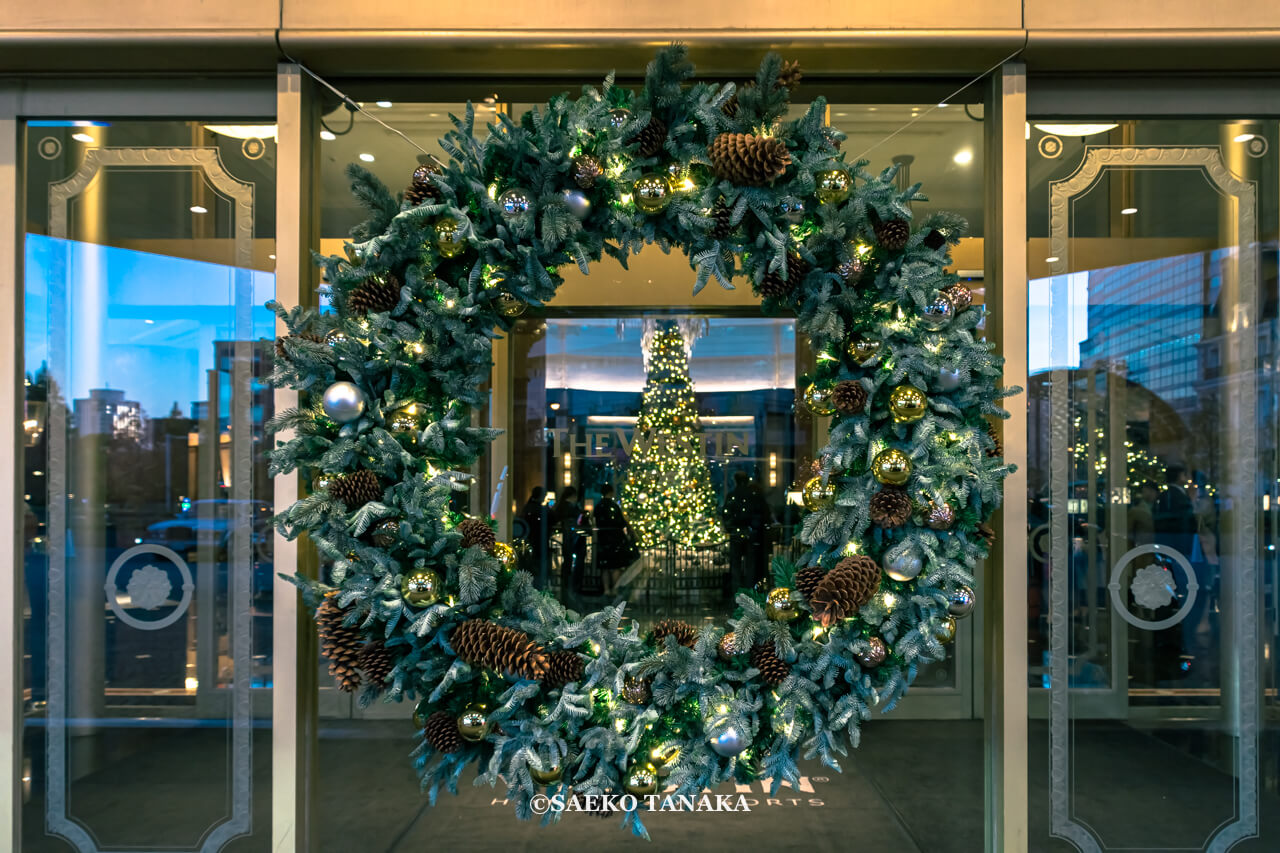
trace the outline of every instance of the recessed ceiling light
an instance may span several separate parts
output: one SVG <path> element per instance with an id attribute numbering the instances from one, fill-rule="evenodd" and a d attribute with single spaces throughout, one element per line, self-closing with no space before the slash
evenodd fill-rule
<path id="1" fill-rule="evenodd" d="M 375 158 L 373 154 L 369 153 L 359 153 L 359 159 L 365 162 L 374 162 Z"/>
<path id="2" fill-rule="evenodd" d="M 1063 136 L 1084 137 L 1106 132 L 1119 126 L 1115 123 L 1096 123 L 1090 124 L 1086 123 L 1074 124 L 1042 124 L 1038 123 L 1033 127 L 1045 133 Z"/>
<path id="3" fill-rule="evenodd" d="M 394 105 L 391 101 L 385 100 L 375 101 L 377 107 L 385 109 L 390 108 Z"/>
<path id="4" fill-rule="evenodd" d="M 278 135 L 278 125 L 206 125 L 205 129 L 215 134 L 238 139 L 276 139 Z"/>
<path id="5" fill-rule="evenodd" d="M 336 140 L 336 135 L 328 130 L 320 130 L 320 138 L 325 141 L 332 141 Z"/>
<path id="6" fill-rule="evenodd" d="M 92 143 L 96 140 L 91 135 L 82 132 L 79 132 L 72 134 L 72 139 L 84 143 Z M 1238 139 L 1237 141 L 1242 141 Z"/>
<path id="7" fill-rule="evenodd" d="M 1246 142 L 1254 138 L 1255 134 L 1251 133 L 1243 133 L 1234 137 L 1233 141 L 1239 143 Z M 80 134 L 77 134 L 72 137 L 79 139 Z"/>
<path id="8" fill-rule="evenodd" d="M 268 258 L 274 260 L 277 258 L 276 254 L 269 254 Z"/>
<path id="9" fill-rule="evenodd" d="M 972 162 L 974 157 L 972 150 L 966 149 L 957 152 L 953 157 L 954 162 L 961 165 L 966 165 Z"/>
<path id="10" fill-rule="evenodd" d="M 939 108 L 946 108 L 950 105 L 946 102 L 941 102 L 937 104 L 938 109 Z"/>
<path id="11" fill-rule="evenodd" d="M 1120 213 L 1123 215 L 1132 215 L 1137 213 L 1138 209 L 1135 207 L 1128 207 L 1121 210 Z"/>
<path id="12" fill-rule="evenodd" d="M 203 206 L 199 205 L 193 205 L 188 209 L 193 213 L 200 214 L 204 214 L 208 212 L 207 208 Z"/>
<path id="13" fill-rule="evenodd" d="M 553 410 L 559 410 L 562 405 L 558 402 L 552 402 L 549 407 Z"/>
<path id="14" fill-rule="evenodd" d="M 1045 261 L 1048 263 L 1057 263 L 1060 259 L 1056 256 L 1046 257 Z"/>
<path id="15" fill-rule="evenodd" d="M 844 112 L 838 112 L 834 114 L 838 117 L 846 117 L 847 114 Z"/>
<path id="16" fill-rule="evenodd" d="M 150 325 L 155 323 L 156 322 L 152 319 L 144 319 L 144 323 Z"/>

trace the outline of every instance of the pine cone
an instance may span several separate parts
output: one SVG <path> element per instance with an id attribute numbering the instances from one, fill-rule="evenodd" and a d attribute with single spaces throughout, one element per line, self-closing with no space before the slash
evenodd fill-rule
<path id="1" fill-rule="evenodd" d="M 697 638 L 697 629 L 692 625 L 681 620 L 673 619 L 663 619 L 656 624 L 653 630 L 654 641 L 660 648 L 665 645 L 664 641 L 667 636 L 675 636 L 678 644 L 688 648 L 693 648 Z"/>
<path id="2" fill-rule="evenodd" d="M 627 143 L 639 143 L 638 154 L 643 157 L 653 157 L 661 151 L 667 137 L 668 131 L 667 125 L 656 116 L 651 116 L 648 123 L 634 136 Z"/>
<path id="3" fill-rule="evenodd" d="M 374 640 L 366 643 L 361 650 L 359 662 L 360 668 L 363 672 L 367 683 L 381 689 L 390 673 L 394 670 L 395 660 L 382 642 Z"/>
<path id="4" fill-rule="evenodd" d="M 811 270 L 811 265 L 799 255 L 793 254 L 788 257 L 788 277 L 784 281 L 779 271 L 768 271 L 756 289 L 762 297 L 779 299 L 787 297 L 794 292 Z"/>
<path id="5" fill-rule="evenodd" d="M 546 653 L 527 635 L 520 631 L 484 620 L 471 619 L 464 622 L 454 629 L 450 637 L 450 642 L 457 656 L 473 666 L 481 666 L 530 680 L 541 680 L 546 674 L 548 662 Z"/>
<path id="6" fill-rule="evenodd" d="M 905 220 L 896 219 L 886 222 L 877 220 L 874 225 L 875 241 L 886 250 L 896 252 L 904 249 L 910 237 L 910 226 Z"/>
<path id="7" fill-rule="evenodd" d="M 744 84 L 744 86 L 738 88 L 722 106 L 721 110 L 724 115 L 730 118 L 736 118 L 740 111 L 739 90 L 752 84 Z"/>
<path id="8" fill-rule="evenodd" d="M 427 742 L 439 753 L 454 753 L 462 748 L 463 743 L 457 727 L 457 721 L 453 716 L 444 711 L 436 711 L 429 716 L 424 727 L 424 732 Z"/>
<path id="9" fill-rule="evenodd" d="M 987 456 L 994 458 L 1003 456 L 1003 448 L 997 431 L 993 424 L 988 422 L 985 427 L 988 436 L 993 444 L 992 448 L 987 450 Z"/>
<path id="10" fill-rule="evenodd" d="M 559 688 L 581 679 L 584 671 L 584 662 L 580 655 L 573 651 L 562 650 L 548 653 L 547 673 L 542 680 L 545 687 Z"/>
<path id="11" fill-rule="evenodd" d="M 404 193 L 405 200 L 415 207 L 428 200 L 435 202 L 441 199 L 440 192 L 430 180 L 430 175 L 443 175 L 443 170 L 438 166 L 432 163 L 419 165 L 413 172 L 411 184 Z"/>
<path id="12" fill-rule="evenodd" d="M 787 88 L 790 95 L 794 95 L 795 91 L 803 77 L 803 73 L 798 60 L 792 60 L 790 61 L 784 61 L 777 79 L 777 86 Z"/>
<path id="13" fill-rule="evenodd" d="M 936 229 L 931 229 L 922 240 L 923 244 L 928 248 L 932 250 L 937 250 L 946 245 L 946 238 L 944 234 Z"/>
<path id="14" fill-rule="evenodd" d="M 826 574 L 825 570 L 817 566 L 809 566 L 796 572 L 793 581 L 793 588 L 799 591 L 807 603 L 810 599 L 812 594 Z"/>
<path id="15" fill-rule="evenodd" d="M 483 520 L 476 518 L 466 518 L 457 525 L 456 529 L 462 536 L 462 548 L 467 548 L 478 545 L 487 552 L 491 552 L 496 542 L 496 535 L 490 526 Z"/>
<path id="16" fill-rule="evenodd" d="M 874 560 L 864 555 L 854 555 L 843 559 L 822 580 L 814 591 L 810 603 L 814 615 L 823 626 L 828 627 L 843 619 L 853 616 L 857 610 L 869 602 L 878 590 L 880 582 L 880 568 Z"/>
<path id="17" fill-rule="evenodd" d="M 335 596 L 331 594 L 325 598 L 317 609 L 315 620 L 321 644 L 321 652 L 330 661 L 329 672 L 336 679 L 341 690 L 352 693 L 359 688 L 361 681 L 359 671 L 362 651 L 365 644 L 364 638 L 355 627 L 344 624 L 345 611 L 338 606 Z"/>
<path id="18" fill-rule="evenodd" d="M 377 476 L 373 472 L 363 469 L 352 473 L 338 477 L 329 487 L 329 493 L 349 510 L 357 509 L 367 503 L 381 498 L 383 490 Z"/>
<path id="19" fill-rule="evenodd" d="M 993 528 L 984 522 L 977 525 L 977 534 L 982 537 L 989 551 L 993 547 L 995 540 L 995 532 Z"/>
<path id="20" fill-rule="evenodd" d="M 324 337 L 315 334 L 306 332 L 295 335 L 287 335 L 282 338 L 278 338 L 275 343 L 275 350 L 276 354 L 279 359 L 287 359 L 288 355 L 285 345 L 285 341 L 292 341 L 305 340 L 317 343 L 324 343 Z"/>
<path id="21" fill-rule="evenodd" d="M 731 221 L 732 211 L 722 200 L 717 200 L 710 217 L 715 221 L 709 233 L 713 239 L 723 240 L 729 237 L 734 229 Z"/>
<path id="22" fill-rule="evenodd" d="M 371 312 L 382 313 L 390 311 L 400 304 L 401 281 L 391 273 L 385 275 L 373 276 L 362 282 L 348 294 L 347 305 L 350 312 L 355 315 L 364 315 Z"/>
<path id="23" fill-rule="evenodd" d="M 869 506 L 869 513 L 871 521 L 881 527 L 888 528 L 895 528 L 904 525 L 910 517 L 912 510 L 912 503 L 904 490 L 896 487 L 885 487 L 872 497 Z"/>
<path id="24" fill-rule="evenodd" d="M 759 670 L 763 681 L 770 686 L 776 686 L 785 680 L 790 674 L 790 666 L 777 656 L 773 642 L 756 644 L 752 648 L 749 655 L 750 666 Z"/>
<path id="25" fill-rule="evenodd" d="M 832 391 L 832 402 L 838 411 L 844 414 L 858 414 L 863 411 L 867 400 L 867 393 L 862 383 L 855 380 L 845 380 L 838 383 Z"/>
<path id="26" fill-rule="evenodd" d="M 743 186 L 765 186 L 784 174 L 792 161 L 784 140 L 777 137 L 767 137 L 741 133 L 722 133 L 713 140 L 708 150 L 715 176 Z"/>

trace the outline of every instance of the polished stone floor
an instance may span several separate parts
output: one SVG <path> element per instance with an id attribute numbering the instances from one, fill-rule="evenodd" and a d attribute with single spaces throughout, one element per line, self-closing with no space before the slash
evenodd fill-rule
<path id="1" fill-rule="evenodd" d="M 419 795 L 406 755 L 413 741 L 405 723 L 384 721 L 324 721 L 321 731 L 313 849 L 327 853 L 423 853 L 447 849 L 474 851 L 743 851 L 858 851 L 862 853 L 975 853 L 983 848 L 983 732 L 979 721 L 921 721 L 879 720 L 866 727 L 863 745 L 845 763 L 843 774 L 810 765 L 800 787 L 769 797 L 757 787 L 743 791 L 752 809 L 749 814 L 659 813 L 646 820 L 653 841 L 635 839 L 611 822 L 572 813 L 550 828 L 517 821 L 498 790 L 464 785 L 458 797 L 443 795 L 434 808 Z M 1207 729 L 1191 727 L 1142 730 L 1118 723 L 1081 723 L 1072 730 L 1070 777 L 1074 820 L 1103 841 L 1103 850 L 1198 850 L 1237 809 L 1234 779 L 1213 765 L 1236 761 L 1228 740 Z M 101 850 L 199 850 L 203 830 L 226 814 L 233 793 L 229 788 L 226 732 L 214 729 L 110 729 L 99 746 L 100 769 L 74 782 L 64 807 Z M 1075 846 L 1049 837 L 1049 770 L 1047 729 L 1032 724 L 1029 787 L 1032 821 L 1030 851 L 1071 851 Z M 1266 791 L 1258 805 L 1263 837 L 1239 842 L 1231 851 L 1280 851 L 1280 800 L 1275 791 L 1280 744 L 1273 729 L 1265 738 L 1259 768 Z M 251 833 L 224 848 L 239 853 L 268 850 L 270 796 L 269 731 L 255 731 L 253 786 L 247 794 L 257 816 Z M 24 815 L 24 851 L 72 851 L 76 847 L 45 833 L 44 779 L 38 762 L 33 762 L 33 788 Z M 32 728 L 26 748 L 43 752 L 43 730 Z"/>

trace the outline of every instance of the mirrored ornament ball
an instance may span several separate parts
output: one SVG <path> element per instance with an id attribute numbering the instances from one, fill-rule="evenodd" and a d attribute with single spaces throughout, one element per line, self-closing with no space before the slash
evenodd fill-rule
<path id="1" fill-rule="evenodd" d="M 452 258 L 462 253 L 466 247 L 466 242 L 461 223 L 451 217 L 444 217 L 436 222 L 435 228 L 436 240 L 436 245 L 440 255 L 446 258 Z"/>
<path id="2" fill-rule="evenodd" d="M 928 329 L 936 331 L 946 327 L 955 317 L 955 307 L 950 297 L 943 292 L 939 292 L 934 298 L 921 309 L 920 314 L 921 323 Z"/>
<path id="3" fill-rule="evenodd" d="M 665 210 L 672 200 L 673 193 L 671 183 L 667 177 L 658 173 L 648 173 L 638 178 L 633 186 L 633 199 L 637 207 L 641 212 L 651 215 L 660 213 Z"/>
<path id="4" fill-rule="evenodd" d="M 928 527 L 935 530 L 948 530 L 954 525 L 956 518 L 955 510 L 950 504 L 944 501 L 931 503 L 926 512 L 925 520 Z"/>
<path id="5" fill-rule="evenodd" d="M 732 757 L 737 755 L 749 746 L 749 740 L 734 726 L 730 725 L 722 728 L 708 739 L 712 750 L 722 757 Z"/>
<path id="6" fill-rule="evenodd" d="M 737 637 L 733 631 L 728 631 L 720 639 L 717 645 L 717 652 L 719 657 L 724 661 L 728 661 L 737 655 L 741 653 L 737 645 Z"/>
<path id="7" fill-rule="evenodd" d="M 789 224 L 799 224 L 803 222 L 805 211 L 805 205 L 803 201 L 795 198 L 782 201 L 779 205 L 779 211 Z"/>
<path id="8" fill-rule="evenodd" d="M 413 723 L 416 728 L 421 729 L 425 727 L 427 720 L 433 711 L 432 707 L 428 700 L 422 699 L 416 706 L 412 718 Z"/>
<path id="9" fill-rule="evenodd" d="M 805 509 L 811 512 L 816 512 L 828 509 L 834 505 L 837 495 L 835 483 L 824 482 L 822 477 L 816 476 L 807 481 L 802 492 L 802 498 Z"/>
<path id="10" fill-rule="evenodd" d="M 857 337 L 850 342 L 847 348 L 848 353 L 858 364 L 862 364 L 875 357 L 881 349 L 881 342 L 863 337 Z"/>
<path id="11" fill-rule="evenodd" d="M 586 189 L 592 188 L 603 173 L 603 166 L 598 158 L 590 154 L 580 154 L 572 160 L 571 168 L 573 180 L 579 188 Z"/>
<path id="12" fill-rule="evenodd" d="M 889 448 L 882 451 L 875 456 L 872 463 L 872 474 L 880 484 L 899 486 L 906 484 L 912 474 L 912 464 L 910 459 L 902 450 L 895 448 Z"/>
<path id="13" fill-rule="evenodd" d="M 334 475 L 322 472 L 317 474 L 313 480 L 313 491 L 327 490 L 337 479 Z"/>
<path id="14" fill-rule="evenodd" d="M 941 643 L 946 644 L 950 643 L 954 640 L 956 635 L 957 625 L 955 618 L 950 615 L 938 622 L 935 628 L 935 636 Z"/>
<path id="15" fill-rule="evenodd" d="M 832 397 L 833 387 L 826 384 L 811 383 L 804 391 L 802 399 L 805 406 L 813 413 L 820 416 L 828 416 L 834 414 L 836 410 Z"/>
<path id="16" fill-rule="evenodd" d="M 860 257 L 856 256 L 844 261 L 840 262 L 837 267 L 837 272 L 846 283 L 854 284 L 860 281 L 865 271 L 865 261 Z"/>
<path id="17" fill-rule="evenodd" d="M 509 221 L 520 219 L 531 213 L 533 208 L 533 204 L 528 190 L 518 187 L 514 187 L 506 190 L 498 196 L 497 201 L 502 213 L 503 217 Z"/>
<path id="18" fill-rule="evenodd" d="M 514 318 L 519 316 L 524 313 L 527 308 L 527 304 L 516 295 L 504 291 L 497 296 L 494 302 L 495 308 L 500 315 L 506 318 Z"/>
<path id="19" fill-rule="evenodd" d="M 367 406 L 365 395 L 355 384 L 345 381 L 332 383 L 325 391 L 322 398 L 322 407 L 327 417 L 336 422 L 344 424 L 356 420 L 364 414 Z"/>
<path id="20" fill-rule="evenodd" d="M 426 569 L 418 569 L 404 576 L 401 587 L 402 596 L 408 604 L 418 607 L 425 607 L 436 603 L 440 598 L 443 586 L 440 577 L 436 572 Z"/>
<path id="21" fill-rule="evenodd" d="M 658 789 L 658 773 L 655 767 L 649 763 L 637 764 L 632 766 L 625 777 L 623 787 L 627 793 L 638 797 L 651 795 L 656 793 Z"/>
<path id="22" fill-rule="evenodd" d="M 856 654 L 856 658 L 861 666 L 867 668 L 874 668 L 880 666 L 885 660 L 887 656 L 887 646 L 881 637 L 872 637 L 868 640 L 869 648 Z"/>
<path id="23" fill-rule="evenodd" d="M 849 172 L 842 168 L 818 171 L 815 176 L 817 199 L 824 204 L 840 204 L 849 198 L 852 186 L 852 179 Z"/>
<path id="24" fill-rule="evenodd" d="M 490 728 L 488 707 L 483 703 L 471 703 L 457 719 L 458 732 L 466 741 L 477 742 L 484 739 Z"/>
<path id="25" fill-rule="evenodd" d="M 885 571 L 894 581 L 905 582 L 917 577 L 923 568 L 923 561 L 919 555 L 906 551 L 886 553 L 884 564 Z"/>
<path id="26" fill-rule="evenodd" d="M 510 544 L 503 542 L 495 542 L 492 550 L 492 554 L 499 562 L 504 570 L 511 571 L 516 568 L 517 560 L 517 555 L 514 549 Z"/>
<path id="27" fill-rule="evenodd" d="M 349 336 L 344 332 L 338 329 L 334 329 L 325 334 L 325 343 L 332 347 L 345 343 L 350 340 Z"/>
<path id="28" fill-rule="evenodd" d="M 626 676 L 619 696 L 622 700 L 631 704 L 647 704 L 651 697 L 650 687 L 647 679 L 630 676 Z"/>
<path id="29" fill-rule="evenodd" d="M 970 288 L 964 284 L 960 283 L 956 283 L 946 288 L 942 291 L 951 299 L 954 308 L 957 313 L 961 312 L 969 308 L 972 304 L 972 292 Z"/>
<path id="30" fill-rule="evenodd" d="M 773 621 L 790 621 L 799 615 L 798 605 L 793 599 L 791 588 L 778 587 L 767 593 L 765 610 L 767 617 Z"/>
<path id="31" fill-rule="evenodd" d="M 561 778 L 563 773 L 563 769 L 559 763 L 547 763 L 542 770 L 531 764 L 528 765 L 529 772 L 534 783 L 540 785 L 549 785 L 557 783 Z"/>
<path id="32" fill-rule="evenodd" d="M 972 588 L 963 585 L 956 588 L 949 596 L 948 611 L 951 616 L 962 618 L 970 615 L 976 604 L 976 594 Z"/>
<path id="33" fill-rule="evenodd" d="M 560 194 L 566 205 L 574 216 L 580 220 L 585 220 L 590 212 L 591 206 L 591 202 L 581 190 L 569 189 L 563 189 Z"/>
<path id="34" fill-rule="evenodd" d="M 922 419 L 927 410 L 927 397 L 925 392 L 909 384 L 896 386 L 892 391 L 889 400 L 889 409 L 895 423 L 913 423 Z"/>
<path id="35" fill-rule="evenodd" d="M 388 548 L 394 545 L 398 541 L 400 525 L 398 520 L 392 519 L 387 519 L 380 522 L 375 526 L 371 537 L 374 544 L 382 548 Z"/>
<path id="36" fill-rule="evenodd" d="M 416 404 L 411 404 L 395 410 L 389 417 L 388 426 L 392 433 L 405 434 L 416 432 L 419 428 L 418 411 Z"/>
<path id="37" fill-rule="evenodd" d="M 958 389 L 961 385 L 963 380 L 961 369 L 950 367 L 940 367 L 938 373 L 938 386 L 940 390 L 949 392 Z"/>
<path id="38" fill-rule="evenodd" d="M 609 126 L 615 130 L 620 130 L 631 120 L 632 114 L 630 110 L 623 108 L 614 108 L 609 111 L 608 116 Z"/>

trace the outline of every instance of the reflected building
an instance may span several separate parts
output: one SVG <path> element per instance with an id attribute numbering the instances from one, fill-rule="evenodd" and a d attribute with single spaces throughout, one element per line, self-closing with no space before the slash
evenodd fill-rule
<path id="1" fill-rule="evenodd" d="M 143 440 L 142 409 L 138 402 L 126 399 L 126 392 L 118 389 L 102 388 L 91 389 L 87 398 L 78 398 L 73 400 L 74 423 L 81 436 L 100 435 L 118 438 L 130 438 L 136 441 Z"/>

